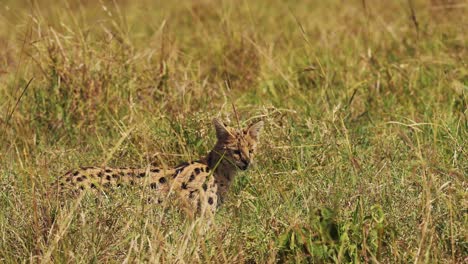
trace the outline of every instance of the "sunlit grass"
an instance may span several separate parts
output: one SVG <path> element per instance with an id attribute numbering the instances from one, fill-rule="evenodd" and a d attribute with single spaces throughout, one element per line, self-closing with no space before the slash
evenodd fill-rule
<path id="1" fill-rule="evenodd" d="M 467 259 L 466 181 L 468 133 L 467 114 L 468 73 L 467 69 L 466 4 L 462 1 L 400 1 L 380 3 L 368 1 L 149 1 L 7 1 L 0 8 L 0 262 L 168 262 L 231 263 L 300 262 L 461 263 Z M 78 199 L 67 199 L 54 196 L 51 186 L 55 179 L 71 168 L 90 165 L 145 166 L 151 162 L 172 165 L 204 155 L 215 142 L 210 120 L 217 115 L 236 125 L 232 104 L 236 106 L 243 123 L 261 117 L 266 123 L 255 167 L 239 175 L 229 197 L 213 219 L 190 218 L 176 206 L 168 204 L 163 208 L 146 202 L 150 193 L 146 190 L 125 188 L 103 195 L 86 194 Z"/>

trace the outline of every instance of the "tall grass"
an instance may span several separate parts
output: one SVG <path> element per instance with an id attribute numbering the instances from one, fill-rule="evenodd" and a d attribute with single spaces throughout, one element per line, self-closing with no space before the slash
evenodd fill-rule
<path id="1" fill-rule="evenodd" d="M 467 260 L 467 197 L 468 93 L 466 5 L 464 1 L 428 1 L 424 0 L 392 1 L 177 1 L 22 1 L 4 0 L 0 10 L 0 263 L 34 262 L 188 262 L 243 263 L 290 262 L 461 263 Z M 214 133 L 209 120 L 218 115 L 235 124 L 231 104 L 236 105 L 243 122 L 262 117 L 266 125 L 255 167 L 238 177 L 228 199 L 213 219 L 190 218 L 171 203 L 163 208 L 145 202 L 151 194 L 148 190 L 125 188 L 103 195 L 86 194 L 77 199 L 56 198 L 52 193 L 51 185 L 57 177 L 73 167 L 90 165 L 145 166 L 153 162 L 170 165 L 204 155 L 214 143 Z"/>

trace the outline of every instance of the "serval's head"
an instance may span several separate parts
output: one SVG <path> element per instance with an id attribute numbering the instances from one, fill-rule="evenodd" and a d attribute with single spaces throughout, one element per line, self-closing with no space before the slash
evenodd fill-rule
<path id="1" fill-rule="evenodd" d="M 255 154 L 256 148 L 263 125 L 263 121 L 260 121 L 240 130 L 235 128 L 227 127 L 218 119 L 213 119 L 213 123 L 216 130 L 217 142 L 213 152 L 217 158 L 215 160 L 222 166 L 234 167 L 242 170 L 246 170 L 252 162 Z"/>

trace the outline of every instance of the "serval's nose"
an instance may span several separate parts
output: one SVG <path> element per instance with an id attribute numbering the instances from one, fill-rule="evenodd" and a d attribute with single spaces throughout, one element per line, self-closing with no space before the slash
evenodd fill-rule
<path id="1" fill-rule="evenodd" d="M 239 168 L 242 170 L 246 170 L 249 166 L 250 162 L 247 160 L 242 160 L 242 166 Z"/>

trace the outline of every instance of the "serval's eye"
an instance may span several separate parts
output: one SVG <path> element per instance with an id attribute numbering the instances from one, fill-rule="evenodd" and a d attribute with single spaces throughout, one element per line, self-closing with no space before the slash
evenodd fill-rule
<path id="1" fill-rule="evenodd" d="M 234 150 L 233 153 L 237 155 L 240 155 L 242 153 L 238 150 Z"/>

